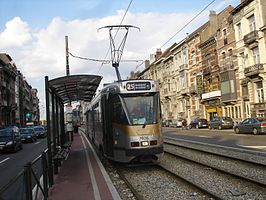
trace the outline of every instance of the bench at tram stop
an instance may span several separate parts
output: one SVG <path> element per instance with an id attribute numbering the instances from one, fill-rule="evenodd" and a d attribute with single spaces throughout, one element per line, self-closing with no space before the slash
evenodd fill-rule
<path id="1" fill-rule="evenodd" d="M 71 146 L 71 142 L 67 142 L 65 143 L 61 146 L 57 146 L 56 150 L 57 148 L 57 150 L 56 154 L 53 156 L 53 160 L 58 162 L 60 163 L 59 161 L 67 160 L 67 158 L 69 154 Z"/>

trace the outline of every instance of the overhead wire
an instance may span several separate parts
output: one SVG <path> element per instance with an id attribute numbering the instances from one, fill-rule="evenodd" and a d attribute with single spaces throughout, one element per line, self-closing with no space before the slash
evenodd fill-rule
<path id="1" fill-rule="evenodd" d="M 213 0 L 209 3 L 198 13 L 189 21 L 182 27 L 172 36 L 159 48 L 161 48 L 167 44 L 169 42 L 179 33 L 184 29 L 192 22 L 201 14 L 212 4 L 217 0 Z M 136 71 L 145 61 L 144 59 L 143 62 L 136 66 L 135 70 L 133 71 L 137 72 Z"/>
<path id="2" fill-rule="evenodd" d="M 101 69 L 104 64 L 108 64 L 112 61 L 106 59 L 108 54 L 110 50 L 110 46 L 109 48 L 104 58 L 105 59 L 97 59 L 85 57 L 77 56 L 68 51 L 69 55 L 73 56 L 72 57 L 84 60 L 99 62 L 101 62 L 101 65 L 97 73 L 98 75 Z M 129 8 L 131 5 L 133 1 L 134 0 L 131 0 L 129 3 L 129 4 L 124 14 L 120 23 L 121 26 L 122 24 L 129 9 Z M 123 60 L 120 62 L 140 62 L 143 60 Z M 119 30 L 118 28 L 114 37 L 114 39 L 115 39 Z"/>

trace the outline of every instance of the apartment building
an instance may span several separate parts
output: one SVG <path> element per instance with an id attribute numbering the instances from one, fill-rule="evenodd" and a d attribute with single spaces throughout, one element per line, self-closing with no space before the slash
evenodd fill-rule
<path id="1" fill-rule="evenodd" d="M 222 108 L 222 115 L 230 117 L 236 122 L 241 122 L 243 113 L 241 112 L 242 100 L 240 93 L 240 83 L 239 78 L 238 65 L 236 53 L 236 49 L 235 34 L 233 23 L 233 17 L 231 13 L 234 8 L 230 6 L 224 11 L 225 15 L 221 19 L 218 25 L 217 36 L 216 34 L 217 42 L 217 50 L 218 62 L 220 73 L 221 102 Z"/>
<path id="2" fill-rule="evenodd" d="M 233 17 L 233 22 L 235 30 L 236 44 L 236 50 L 239 66 L 239 75 L 241 86 L 241 94 L 243 101 L 241 112 L 244 118 L 252 116 L 257 116 L 266 117 L 265 90 L 266 92 L 266 55 L 265 34 L 266 16 L 265 12 L 266 5 L 265 7 L 266 2 L 263 0 L 244 0 L 232 11 Z"/>
<path id="3" fill-rule="evenodd" d="M 12 59 L 9 55 L 4 53 L 0 53 L 0 114 L 0 127 L 15 125 L 20 126 L 25 126 L 27 120 L 25 115 L 28 115 L 29 121 L 34 121 L 36 125 L 39 121 L 39 100 L 37 96 L 37 90 L 32 88 L 25 79 L 25 78 L 20 71 L 18 71 L 16 66 Z"/>
<path id="4" fill-rule="evenodd" d="M 172 46 L 170 50 L 171 54 L 173 58 L 172 69 L 172 73 L 171 71 L 172 77 L 171 83 L 173 90 L 174 94 L 172 104 L 173 102 L 173 110 L 172 108 L 173 115 L 175 119 L 180 118 L 190 119 L 190 102 L 189 85 L 188 81 L 189 77 L 188 70 L 189 70 L 188 61 L 188 49 L 186 41 L 186 39 L 183 39 L 178 43 Z"/>
<path id="5" fill-rule="evenodd" d="M 17 72 L 15 64 L 13 63 L 11 58 L 9 55 L 0 53 L 0 58 L 0 127 L 6 126 L 8 125 L 15 124 L 15 119 L 16 115 L 15 111 L 17 107 L 16 103 L 15 88 L 16 76 Z"/>
<path id="6" fill-rule="evenodd" d="M 189 92 L 190 96 L 190 114 L 191 118 L 200 117 L 205 117 L 205 110 L 202 104 L 201 105 L 201 101 L 203 90 L 203 82 L 202 63 L 202 59 L 201 52 L 199 48 L 201 41 L 200 35 L 201 31 L 205 29 L 208 24 L 209 23 L 206 23 L 197 29 L 186 38 L 186 42 L 188 47 L 188 68 L 189 66 L 188 75 Z"/>
<path id="7" fill-rule="evenodd" d="M 150 62 L 143 71 L 139 73 L 139 77 L 144 77 L 160 81 L 161 92 L 160 91 L 163 114 L 164 119 L 183 117 L 189 121 L 195 117 L 203 117 L 209 120 L 214 116 L 227 116 L 232 117 L 235 122 L 241 122 L 245 117 L 256 116 L 261 116 L 266 117 L 266 105 L 265 101 L 266 81 L 266 42 L 265 38 L 266 30 L 266 1 L 262 0 L 242 0 L 240 4 L 235 8 L 229 6 L 217 14 L 210 10 L 209 21 L 204 24 L 181 41 L 174 44 L 163 52 L 159 51 L 151 57 Z"/>

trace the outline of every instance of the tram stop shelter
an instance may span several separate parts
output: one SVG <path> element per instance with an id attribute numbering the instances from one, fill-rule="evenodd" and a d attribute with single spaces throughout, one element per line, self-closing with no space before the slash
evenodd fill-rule
<path id="1" fill-rule="evenodd" d="M 78 101 L 90 102 L 95 94 L 98 87 L 102 79 L 102 76 L 92 75 L 69 75 L 49 80 L 48 76 L 45 76 L 45 83 L 46 105 L 47 136 L 48 156 L 48 172 L 49 184 L 51 187 L 54 183 L 54 174 L 58 174 L 58 168 L 61 162 L 54 159 L 58 152 L 68 141 L 67 133 L 65 129 L 64 110 L 64 106 L 69 103 L 73 102 Z"/>

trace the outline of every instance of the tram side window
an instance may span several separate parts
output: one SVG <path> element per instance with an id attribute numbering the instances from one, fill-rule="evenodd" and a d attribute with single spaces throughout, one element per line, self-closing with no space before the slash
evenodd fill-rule
<path id="1" fill-rule="evenodd" d="M 114 96 L 113 99 L 113 105 L 112 122 L 113 122 L 125 124 L 127 124 L 127 121 L 124 110 L 123 109 L 121 102 L 118 96 Z"/>

